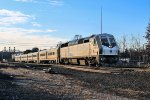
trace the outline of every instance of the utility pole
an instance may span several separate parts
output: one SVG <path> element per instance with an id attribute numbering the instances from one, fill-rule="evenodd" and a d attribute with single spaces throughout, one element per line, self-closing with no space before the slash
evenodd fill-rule
<path id="1" fill-rule="evenodd" d="M 101 35 L 102 33 L 102 27 L 103 29 L 102 25 L 103 21 L 102 23 L 102 6 L 101 9 Z"/>

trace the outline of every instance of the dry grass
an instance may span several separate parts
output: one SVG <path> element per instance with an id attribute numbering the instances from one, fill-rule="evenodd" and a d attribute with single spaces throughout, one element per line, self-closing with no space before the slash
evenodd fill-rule
<path id="1" fill-rule="evenodd" d="M 19 100 L 30 99 L 34 100 L 53 99 L 57 100 L 63 99 L 67 100 L 80 99 L 109 100 L 129 100 L 126 98 L 135 99 L 145 99 L 149 100 L 150 98 L 150 72 L 144 69 L 137 70 L 137 69 L 130 69 L 111 68 L 107 68 L 93 69 L 93 71 L 88 70 L 84 70 L 84 71 L 66 68 L 60 68 L 60 66 L 56 67 L 55 65 L 54 71 L 58 74 L 54 74 L 44 73 L 42 69 L 38 70 L 35 68 L 31 68 L 9 67 L 0 67 L 0 79 L 4 81 L 0 81 L 0 99 L 11 100 Z M 106 72 L 109 71 L 109 73 L 104 73 L 102 72 Z"/>

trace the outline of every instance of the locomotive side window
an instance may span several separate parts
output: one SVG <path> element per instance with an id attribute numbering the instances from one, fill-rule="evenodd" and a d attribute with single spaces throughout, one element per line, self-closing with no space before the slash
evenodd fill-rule
<path id="1" fill-rule="evenodd" d="M 61 48 L 69 46 L 68 45 L 68 43 L 65 43 L 61 45 Z"/>
<path id="2" fill-rule="evenodd" d="M 84 44 L 85 43 L 89 42 L 89 38 L 88 40 L 84 40 Z"/>

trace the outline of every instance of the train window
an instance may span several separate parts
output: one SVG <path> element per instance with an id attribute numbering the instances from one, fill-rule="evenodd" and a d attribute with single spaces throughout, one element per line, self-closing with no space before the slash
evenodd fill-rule
<path id="1" fill-rule="evenodd" d="M 61 45 L 61 48 L 69 46 L 68 45 L 68 43 L 65 43 Z"/>
<path id="2" fill-rule="evenodd" d="M 88 40 L 84 40 L 84 44 L 85 43 L 89 42 L 89 38 Z"/>
<path id="3" fill-rule="evenodd" d="M 116 43 L 114 38 L 109 38 L 111 45 L 111 46 L 115 47 L 113 46 L 116 46 Z"/>
<path id="4" fill-rule="evenodd" d="M 40 54 L 40 56 L 45 56 L 45 54 Z"/>
<path id="5" fill-rule="evenodd" d="M 55 52 L 51 52 L 49 53 L 47 54 L 49 55 L 55 55 Z"/>
<path id="6" fill-rule="evenodd" d="M 78 42 L 78 40 L 72 40 L 74 41 L 70 41 L 68 44 L 69 46 L 76 45 Z"/>
<path id="7" fill-rule="evenodd" d="M 102 45 L 103 45 L 108 47 L 109 45 L 108 39 L 106 38 L 101 38 Z"/>
<path id="8" fill-rule="evenodd" d="M 35 55 L 33 55 L 33 57 L 38 57 Z"/>

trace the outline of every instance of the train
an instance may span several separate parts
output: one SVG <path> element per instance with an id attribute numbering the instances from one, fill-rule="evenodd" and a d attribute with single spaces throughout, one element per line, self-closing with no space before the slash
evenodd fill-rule
<path id="1" fill-rule="evenodd" d="M 119 59 L 119 48 L 115 39 L 113 35 L 111 34 L 104 33 L 102 34 L 98 34 L 89 36 L 84 38 L 76 39 L 63 43 L 58 44 L 55 48 L 53 48 L 46 50 L 41 51 L 27 54 L 17 55 L 15 57 L 15 61 L 18 62 L 37 63 L 42 63 L 61 64 L 69 64 L 88 65 L 97 65 L 95 66 L 101 65 L 107 63 L 111 64 L 113 63 L 117 63 Z"/>

